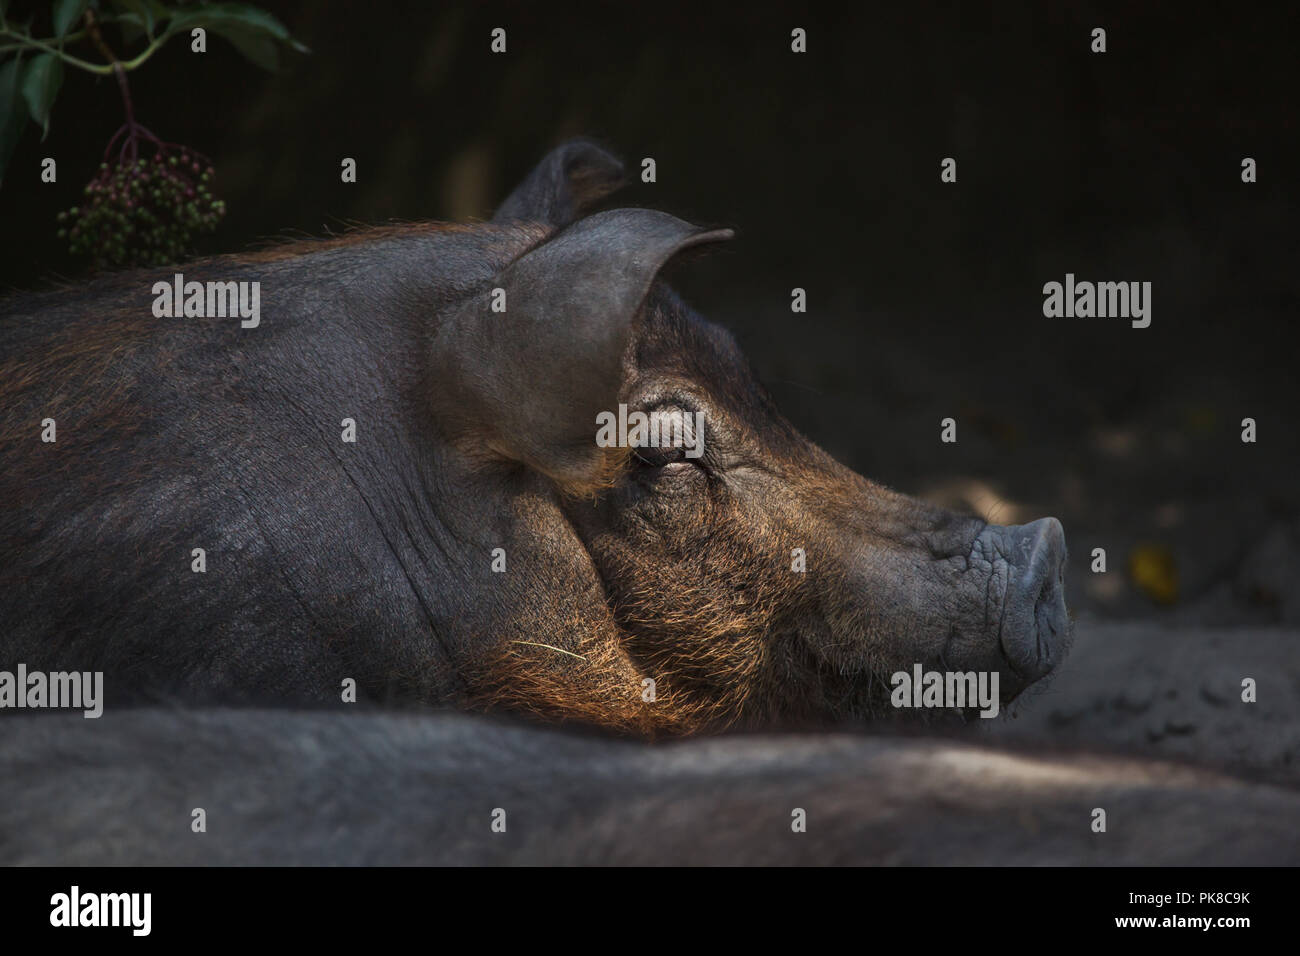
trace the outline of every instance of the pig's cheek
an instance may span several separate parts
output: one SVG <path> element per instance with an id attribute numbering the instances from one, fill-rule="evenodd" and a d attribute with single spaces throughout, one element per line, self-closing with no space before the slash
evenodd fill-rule
<path id="1" fill-rule="evenodd" d="M 633 509 L 635 513 L 642 521 L 661 529 L 679 531 L 691 526 L 696 526 L 705 519 L 709 508 L 707 481 L 697 468 L 688 472 L 666 475 L 639 483 L 639 491 Z"/>

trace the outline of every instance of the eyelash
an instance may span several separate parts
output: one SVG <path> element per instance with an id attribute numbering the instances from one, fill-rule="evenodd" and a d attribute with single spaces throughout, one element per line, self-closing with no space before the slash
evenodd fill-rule
<path id="1" fill-rule="evenodd" d="M 648 477 L 657 477 L 663 475 L 685 474 L 693 469 L 708 471 L 702 457 L 688 457 L 684 445 L 666 445 L 656 446 L 644 445 L 631 448 L 630 465 L 632 469 Z M 693 415 L 688 406 L 682 406 L 682 415 Z M 647 413 L 653 414 L 665 406 L 658 406 Z"/>
<path id="2" fill-rule="evenodd" d="M 637 464 L 645 468 L 661 468 L 674 463 L 688 463 L 684 448 L 678 446 L 674 447 L 642 447 L 633 449 L 633 456 Z"/>

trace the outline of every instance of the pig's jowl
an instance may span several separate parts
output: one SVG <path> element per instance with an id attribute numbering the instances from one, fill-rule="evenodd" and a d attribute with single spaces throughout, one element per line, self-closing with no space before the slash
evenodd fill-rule
<path id="1" fill-rule="evenodd" d="M 556 149 L 505 202 L 492 224 L 394 226 L 158 270 L 108 275 L 80 286 L 9 299 L 1 324 L 0 667 L 104 672 L 109 702 L 146 698 L 337 702 L 349 677 L 363 698 L 511 708 L 648 732 L 848 717 L 888 708 L 891 673 L 913 667 L 997 671 L 1004 700 L 1046 674 L 1065 653 L 1064 537 L 1055 518 L 1007 528 L 939 509 L 876 485 L 832 460 L 781 417 L 727 332 L 697 315 L 657 279 L 660 269 L 681 250 L 729 237 L 644 209 L 589 210 L 622 180 L 620 163 L 581 141 Z M 187 281 L 260 283 L 260 324 L 245 329 L 237 318 L 154 317 L 151 288 L 181 270 Z M 702 455 L 689 457 L 681 446 L 605 447 L 596 441 L 598 416 L 625 407 L 663 421 L 702 420 Z M 40 440 L 44 420 L 56 421 L 56 441 Z M 343 441 L 344 419 L 355 422 L 355 441 Z"/>

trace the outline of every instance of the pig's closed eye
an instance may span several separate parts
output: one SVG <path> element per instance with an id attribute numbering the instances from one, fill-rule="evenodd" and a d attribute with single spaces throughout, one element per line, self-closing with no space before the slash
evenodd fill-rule
<path id="1" fill-rule="evenodd" d="M 684 408 L 672 404 L 652 409 L 645 424 L 645 430 L 640 433 L 632 449 L 632 464 L 644 475 L 655 478 L 688 473 L 703 465 L 701 455 L 703 434 L 698 415 Z"/>
<path id="2" fill-rule="evenodd" d="M 636 465 L 646 470 L 663 469 L 665 473 L 676 473 L 688 470 L 692 467 L 690 460 L 686 457 L 685 448 L 681 446 L 674 447 L 638 447 L 633 449 L 633 460 Z"/>

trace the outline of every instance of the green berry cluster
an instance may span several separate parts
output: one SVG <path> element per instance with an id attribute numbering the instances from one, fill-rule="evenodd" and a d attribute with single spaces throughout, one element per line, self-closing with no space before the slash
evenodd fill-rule
<path id="1" fill-rule="evenodd" d="M 163 148 L 151 160 L 139 159 L 100 165 L 98 174 L 84 187 L 85 203 L 58 214 L 59 238 L 67 240 L 72 253 L 89 255 L 93 269 L 165 265 L 179 261 L 189 253 L 193 235 L 212 231 L 225 213 L 225 202 L 214 197 L 210 188 L 214 173 L 211 165 L 183 147 L 178 154 Z"/>

